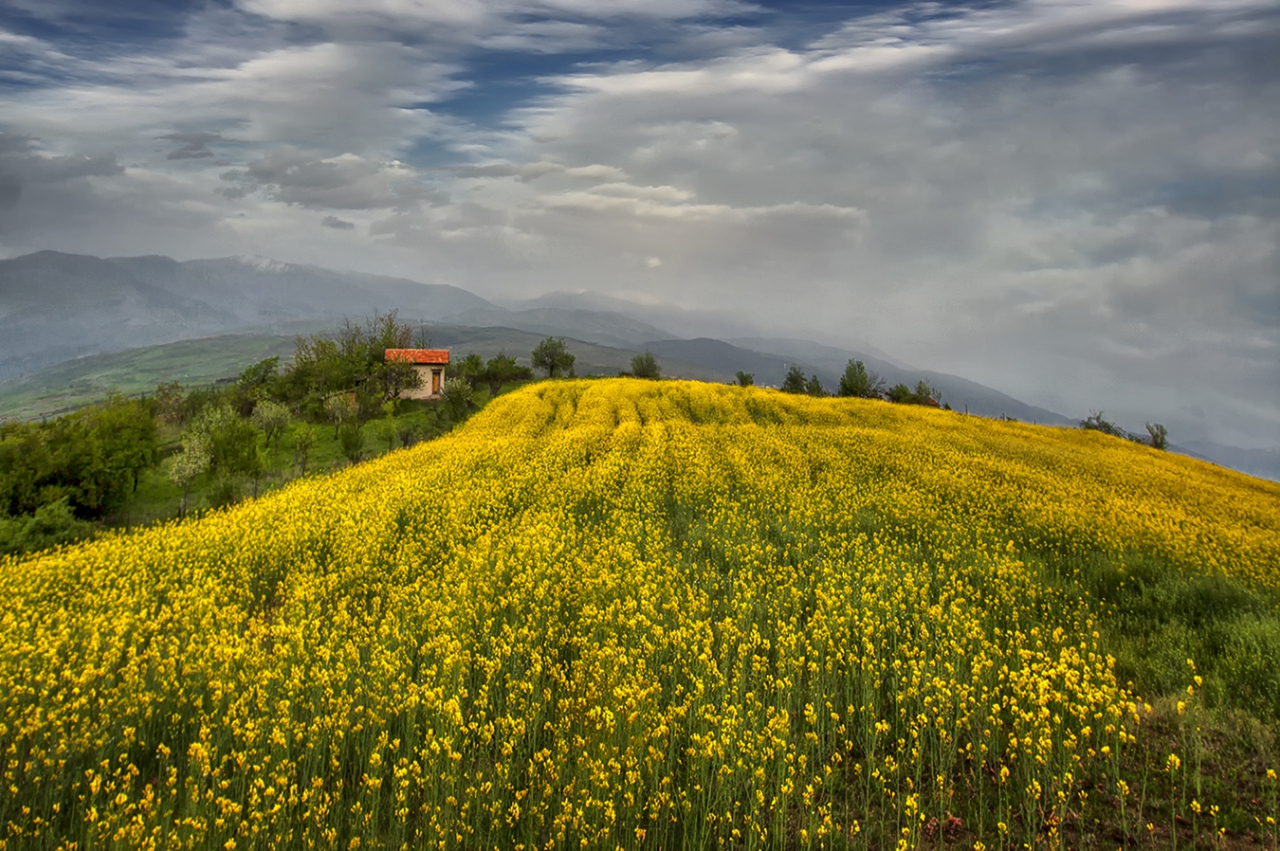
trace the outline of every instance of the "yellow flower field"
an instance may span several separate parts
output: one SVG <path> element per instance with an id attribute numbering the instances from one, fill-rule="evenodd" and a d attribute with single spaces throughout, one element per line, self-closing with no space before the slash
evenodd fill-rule
<path id="1" fill-rule="evenodd" d="M 1225 573 L 1261 589 L 1280 590 L 1280 486 L 1093 433 L 1043 428 L 870 401 L 810 399 L 750 388 L 619 379 L 538 384 L 496 400 L 458 433 L 189 522 L 119 536 L 0 567 L 0 740 L 4 763 L 0 848 L 534 848 L 903 847 L 938 843 L 947 818 L 963 816 L 965 834 L 992 849 L 1054 834 L 1086 778 L 1117 783 L 1120 752 L 1137 732 L 1138 698 L 1118 682 L 1087 600 L 1031 562 L 1026 553 L 1154 554 L 1183 571 Z"/>

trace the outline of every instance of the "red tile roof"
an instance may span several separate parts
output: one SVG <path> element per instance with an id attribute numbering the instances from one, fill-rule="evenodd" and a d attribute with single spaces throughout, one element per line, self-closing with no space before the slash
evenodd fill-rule
<path id="1" fill-rule="evenodd" d="M 406 361 L 414 364 L 429 365 L 447 365 L 449 361 L 449 350 L 445 349 L 385 349 L 385 359 L 389 361 L 395 360 Z"/>

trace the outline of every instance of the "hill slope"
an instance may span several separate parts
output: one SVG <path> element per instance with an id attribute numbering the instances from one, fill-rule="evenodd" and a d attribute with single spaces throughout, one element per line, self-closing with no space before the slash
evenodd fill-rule
<path id="1" fill-rule="evenodd" d="M 1096 812 L 1118 818 L 1108 796 L 1146 718 L 1108 653 L 1119 640 L 1119 608 L 1091 594 L 1122 592 L 1132 567 L 1193 581 L 1212 574 L 1255 602 L 1280 588 L 1280 486 L 1092 433 L 1049 429 L 861 400 L 812 400 L 752 388 L 621 380 L 542 383 L 494 401 L 460 433 L 194 521 L 0 566 L 5 609 L 0 648 L 0 747 L 35 758 L 6 776 L 17 793 L 0 804 L 11 833 L 38 844 L 159 841 L 208 848 L 306 838 L 341 846 L 711 847 L 752 834 L 761 846 L 924 844 L 945 828 L 969 846 L 1072 832 L 1071 845 L 1095 827 L 1074 809 L 1091 788 Z M 1266 707 L 1267 664 L 1280 671 L 1280 657 L 1252 651 L 1204 666 L 1205 688 L 1244 689 L 1236 704 Z M 1186 685 L 1189 632 L 1159 636 L 1177 654 L 1175 687 Z M 1254 676 L 1223 680 L 1228 665 L 1249 663 Z M 1269 624 L 1263 602 L 1249 616 Z"/>

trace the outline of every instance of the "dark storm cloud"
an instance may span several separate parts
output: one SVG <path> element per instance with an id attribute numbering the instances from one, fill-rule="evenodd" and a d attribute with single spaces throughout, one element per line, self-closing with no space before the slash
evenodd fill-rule
<path id="1" fill-rule="evenodd" d="M 330 215 L 323 218 L 321 222 L 322 226 L 329 228 L 340 230 L 355 230 L 355 224 L 347 221 L 342 220 L 334 216 Z"/>

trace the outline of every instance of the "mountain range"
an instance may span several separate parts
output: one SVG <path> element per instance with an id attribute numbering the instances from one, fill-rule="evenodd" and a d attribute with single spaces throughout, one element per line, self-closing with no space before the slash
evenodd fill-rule
<path id="1" fill-rule="evenodd" d="M 555 292 L 530 300 L 495 303 L 459 287 L 282 262 L 257 256 L 180 261 L 160 256 L 108 258 L 44 251 L 0 261 L 0 418 L 4 417 L 5 386 L 21 386 L 24 399 L 61 399 L 60 389 L 41 386 L 92 370 L 93 364 L 74 360 L 200 338 L 236 335 L 234 345 L 243 347 L 246 332 L 276 339 L 396 310 L 401 319 L 421 328 L 438 345 L 454 345 L 489 356 L 501 350 L 520 356 L 541 336 L 562 336 L 569 339 L 584 371 L 611 374 L 626 368 L 633 353 L 648 350 L 658 357 L 667 376 L 730 381 L 739 370 L 753 374 L 757 384 L 776 387 L 795 365 L 833 391 L 849 359 L 857 359 L 889 385 L 927 380 L 954 409 L 988 417 L 1008 417 L 1041 424 L 1075 425 L 1078 419 L 1027 404 L 997 390 L 948 373 L 918 369 L 866 344 L 855 350 L 802 339 L 775 337 L 726 311 L 694 311 L 667 304 L 641 304 L 599 294 Z M 1280 451 L 1239 449 L 1202 441 L 1188 444 L 1187 453 L 1257 475 L 1280 479 Z M 42 413 L 25 406 L 21 416 Z"/>

